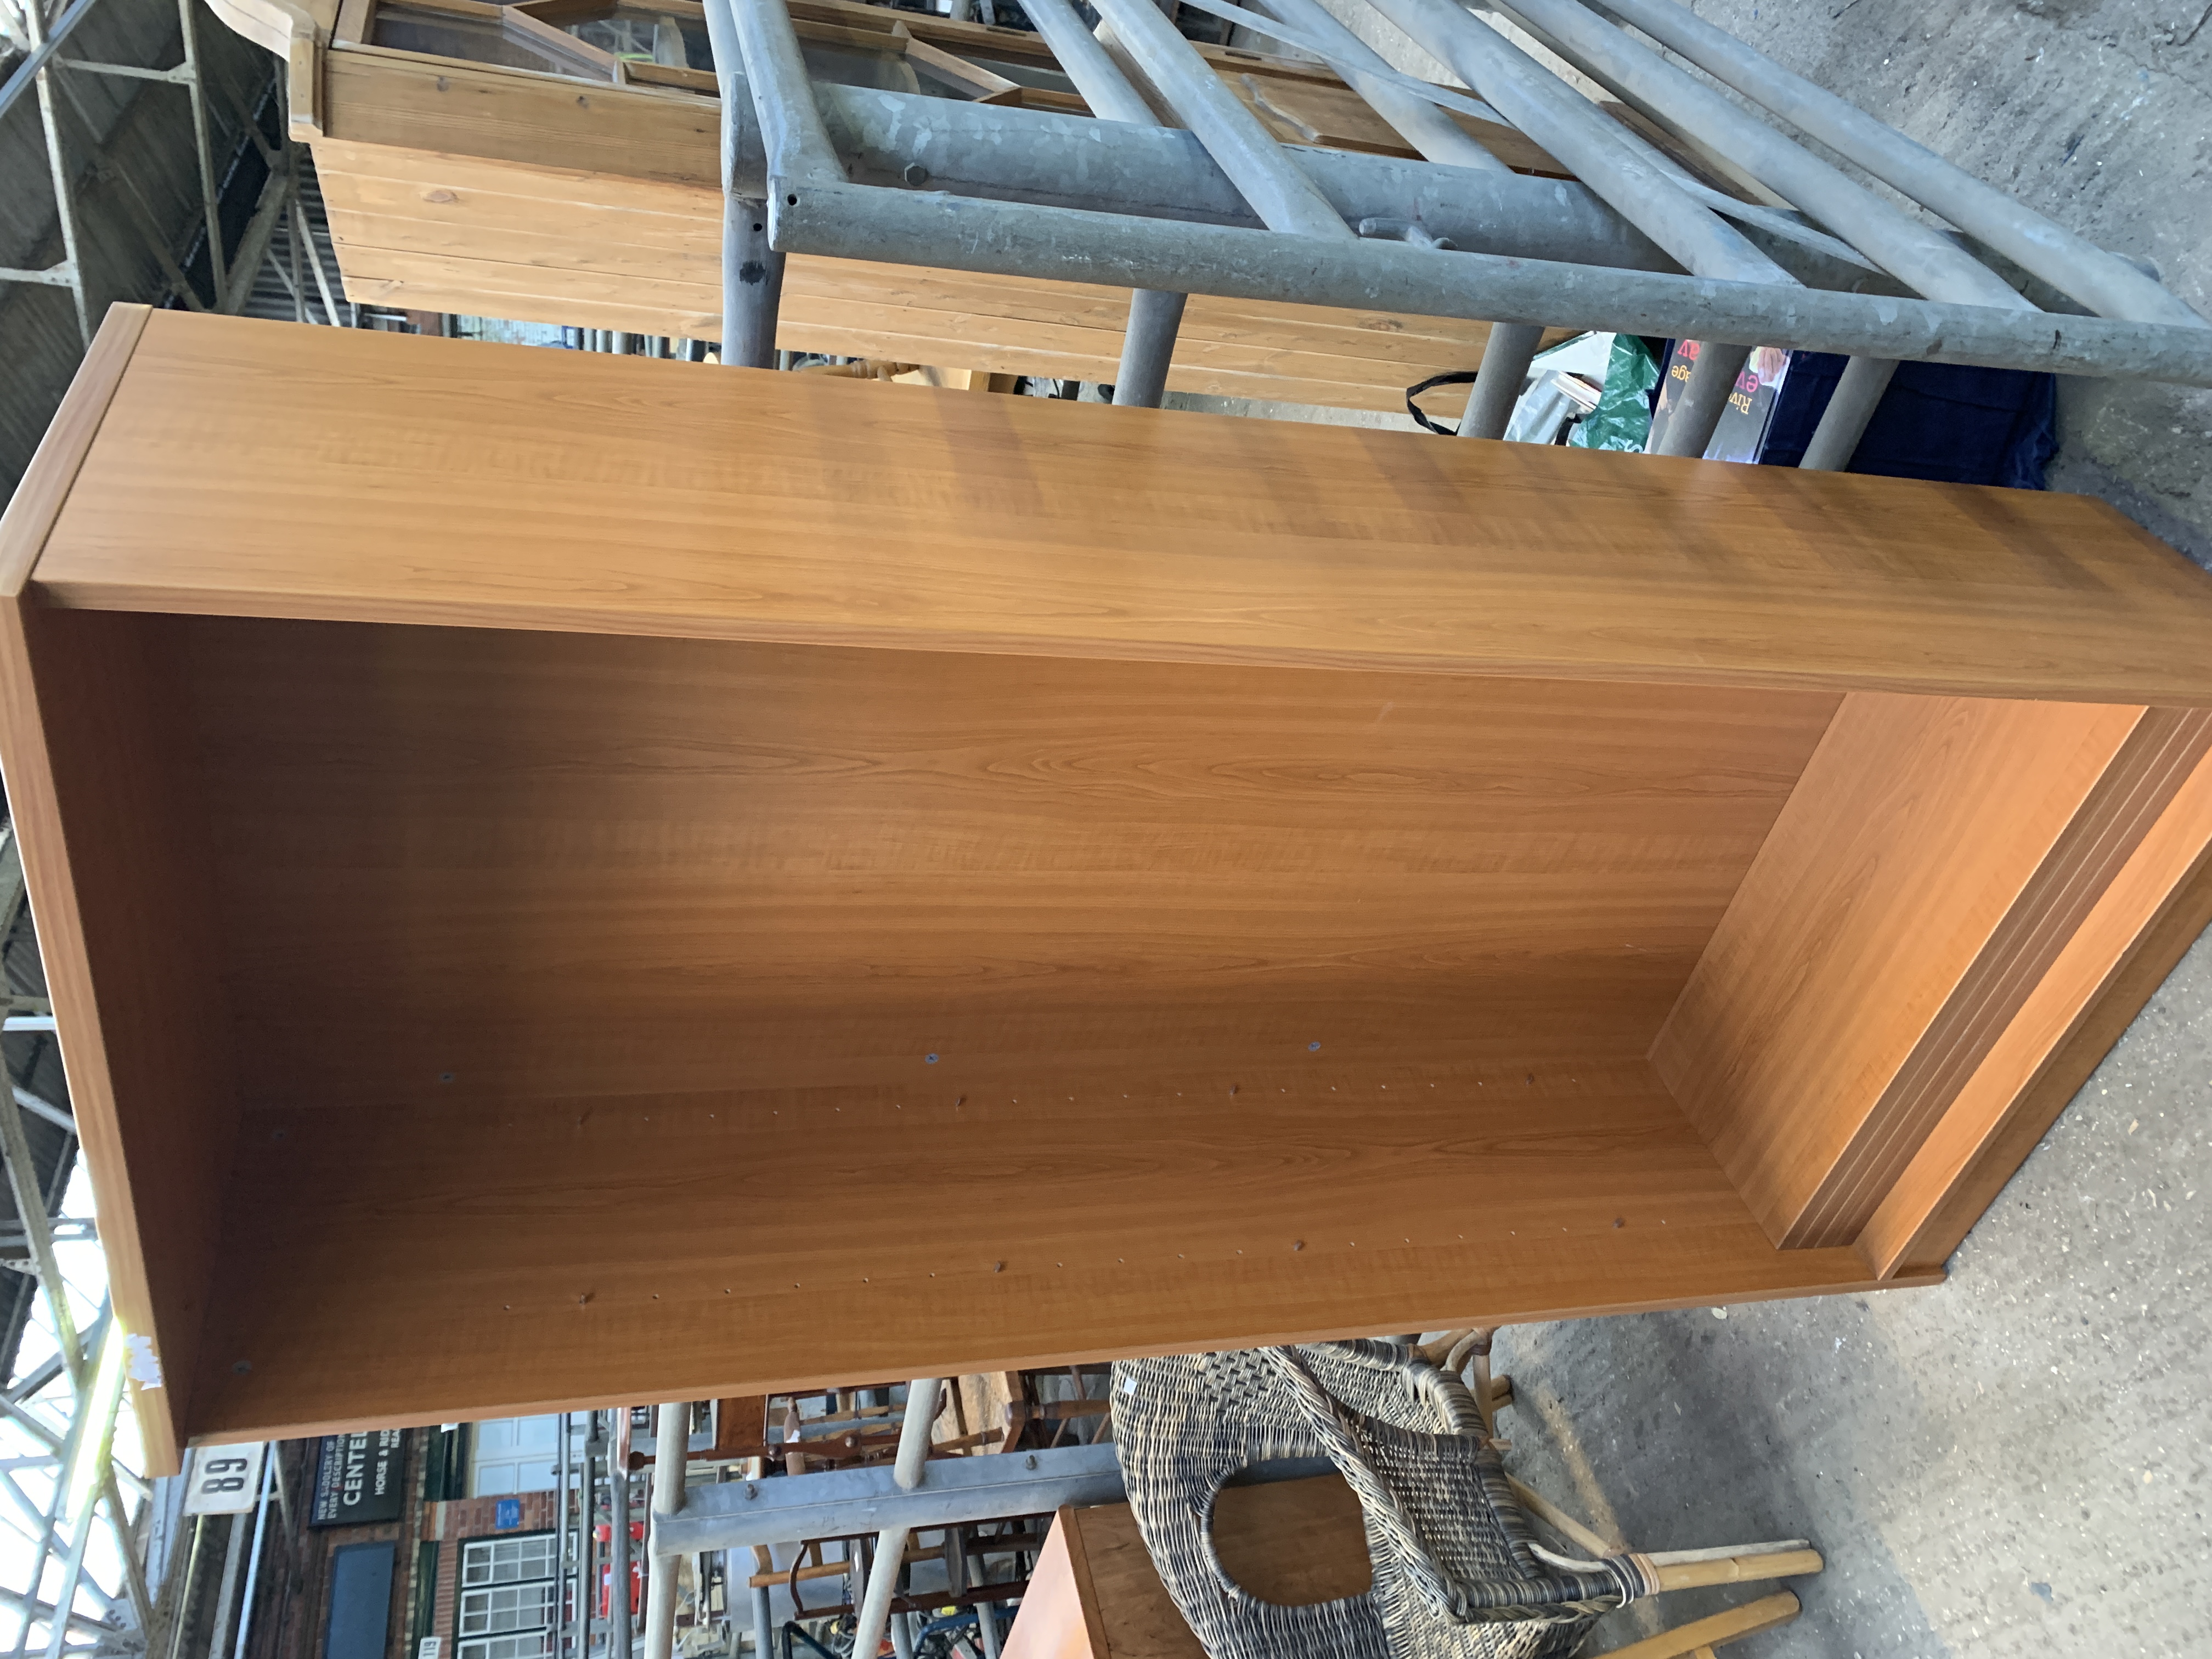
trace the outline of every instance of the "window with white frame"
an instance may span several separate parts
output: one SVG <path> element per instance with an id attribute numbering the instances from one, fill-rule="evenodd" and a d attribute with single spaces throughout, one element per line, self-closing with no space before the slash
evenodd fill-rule
<path id="1" fill-rule="evenodd" d="M 475 1425 L 471 1438 L 470 1496 L 485 1496 L 554 1490 L 557 1485 L 556 1470 L 559 1461 L 559 1419 L 552 1414 L 534 1417 L 483 1420 Z"/>
<path id="2" fill-rule="evenodd" d="M 551 1654 L 559 1593 L 554 1535 L 535 1534 L 465 1541 L 462 1546 L 457 1634 L 459 1659 L 545 1659 Z"/>

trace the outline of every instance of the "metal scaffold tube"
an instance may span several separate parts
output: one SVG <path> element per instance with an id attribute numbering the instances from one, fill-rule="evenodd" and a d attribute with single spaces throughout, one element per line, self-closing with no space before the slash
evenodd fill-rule
<path id="1" fill-rule="evenodd" d="M 1508 323 L 1492 325 L 1469 398 L 1456 432 L 1457 436 L 1502 440 L 1545 331 L 1540 326 Z"/>
<path id="2" fill-rule="evenodd" d="M 1359 70 L 1390 70 L 1380 54 L 1316 0 L 1258 0 L 1263 10 L 1330 49 L 1341 73 L 1375 111 L 1428 161 L 1486 171 L 1506 172 L 1510 170 L 1435 105 L 1413 94 L 1376 79 L 1358 76 Z"/>
<path id="3" fill-rule="evenodd" d="M 1851 357 L 1815 428 L 1799 465 L 1803 470 L 1844 471 L 1898 367 L 1894 362 L 1863 356 Z"/>
<path id="4" fill-rule="evenodd" d="M 609 1449 L 608 1477 L 611 1523 L 607 1649 L 609 1659 L 630 1659 L 635 1637 L 635 1617 L 632 1607 L 631 1490 L 629 1459 L 632 1443 L 630 1407 L 620 1407 L 611 1413 L 616 1422 Z"/>
<path id="5" fill-rule="evenodd" d="M 725 365 L 772 369 L 777 366 L 775 337 L 786 267 L 785 256 L 769 246 L 768 204 L 764 201 L 732 195 L 726 198 L 722 241 L 723 297 L 722 362 Z"/>
<path id="6" fill-rule="evenodd" d="M 1705 144 L 1784 197 L 1917 291 L 1934 299 L 2031 311 L 2032 303 L 1949 239 L 1865 188 L 1674 64 L 1638 44 L 1574 0 L 1500 0 L 1504 9 L 1577 69 L 1684 137 Z M 1878 360 L 1853 358 L 1846 369 L 1846 384 L 1824 415 L 1803 464 L 1815 470 L 1839 470 L 1846 465 L 1895 366 Z"/>
<path id="7" fill-rule="evenodd" d="M 2124 260 L 2021 204 L 1804 77 L 1794 74 L 1671 0 L 1606 0 L 1603 8 L 1723 82 L 2103 316 L 2185 327 L 2208 327 L 2205 319 L 2154 281 Z"/>
<path id="8" fill-rule="evenodd" d="M 1323 240 L 1355 240 L 1353 231 L 1310 182 L 1285 156 L 1281 148 L 1150 0 L 1101 0 L 1098 9 L 1159 98 L 1197 137 L 1269 229 Z"/>
<path id="9" fill-rule="evenodd" d="M 1678 132 L 1710 145 L 1918 292 L 1932 299 L 2016 309 L 2033 308 L 2018 292 L 1941 234 L 1867 189 L 1671 63 L 1634 41 L 1573 0 L 1500 0 L 1501 6 L 1575 67 Z"/>
<path id="10" fill-rule="evenodd" d="M 900 188 L 918 177 L 930 191 L 1192 222 L 1261 227 L 1263 223 L 1194 134 L 1185 131 L 826 84 L 816 88 L 823 120 L 854 182 Z M 1349 223 L 1373 216 L 1411 218 L 1463 249 L 1529 258 L 1650 269 L 1671 269 L 1668 257 L 1581 185 L 1565 180 L 1480 172 L 1407 159 L 1306 147 L 1278 150 Z M 757 130 L 747 123 L 734 161 L 741 188 L 766 193 L 766 163 Z"/>
<path id="11" fill-rule="evenodd" d="M 770 1591 L 765 1586 L 755 1586 L 750 1591 L 754 1652 L 757 1659 L 768 1659 L 775 1649 L 775 1628 Z"/>
<path id="12" fill-rule="evenodd" d="M 786 259 L 769 242 L 765 179 L 749 190 L 739 188 L 739 156 L 746 131 L 764 146 L 764 172 L 799 177 L 843 176 L 811 98 L 789 19 L 781 5 L 759 0 L 706 0 L 704 13 L 719 86 L 720 169 L 723 193 L 721 362 L 726 366 L 773 368 Z M 761 73 L 778 76 L 757 94 L 748 72 L 747 51 L 762 58 Z M 795 62 L 797 108 L 785 108 L 795 94 L 792 81 Z M 751 128 L 745 119 L 748 111 L 756 111 L 759 125 Z"/>
<path id="13" fill-rule="evenodd" d="M 1669 168 L 1650 158 L 1644 145 L 1494 30 L 1447 0 L 1373 0 L 1377 10 L 1443 61 L 1509 121 L 1549 152 L 1615 210 L 1695 275 L 1787 286 L 1795 280 L 1715 212 L 1676 185 Z"/>
<path id="14" fill-rule="evenodd" d="M 651 1492 L 647 1558 L 647 1601 L 644 1659 L 672 1659 L 677 1605 L 677 1565 L 678 1553 L 664 1549 L 661 1528 L 664 1519 L 675 1517 L 684 1508 L 690 1407 L 689 1402 L 664 1402 L 656 1408 L 654 1431 L 654 1457 Z"/>
<path id="15" fill-rule="evenodd" d="M 597 1474 L 595 1449 L 601 1438 L 598 1413 L 586 1413 L 586 1434 L 579 1468 L 574 1601 L 575 1659 L 590 1659 L 592 1610 L 596 1577 L 594 1522 L 596 1510 Z"/>
<path id="16" fill-rule="evenodd" d="M 1103 1443 L 1010 1456 L 955 1457 L 932 1462 L 927 1482 L 910 1490 L 896 1484 L 891 1471 L 878 1465 L 772 1480 L 702 1486 L 690 1495 L 683 1516 L 665 1528 L 672 1547 L 688 1552 L 765 1546 L 797 1539 L 848 1536 L 855 1530 L 855 1517 L 870 1517 L 860 1525 L 900 1524 L 911 1532 L 1054 1510 L 1064 1504 L 1118 1502 L 1124 1490 L 1114 1446 Z"/>
<path id="17" fill-rule="evenodd" d="M 564 1412 L 556 1415 L 558 1453 L 555 1472 L 557 1489 L 554 1552 L 555 1572 L 557 1579 L 566 1576 L 570 1537 L 569 1516 L 571 1464 L 570 1414 Z M 552 1621 L 556 1628 L 553 1649 L 554 1659 L 561 1659 L 568 1621 L 564 1615 L 567 1583 L 556 1583 Z"/>
<path id="18" fill-rule="evenodd" d="M 62 139 L 53 89 L 52 71 L 45 60 L 51 52 L 40 0 L 26 0 L 20 11 L 38 67 L 30 71 L 34 81 L 52 185 L 64 246 L 64 264 L 82 342 L 88 349 L 93 337 L 74 183 Z M 80 5 L 64 15 L 56 37 L 80 20 L 85 8 Z M 14 92 L 23 76 L 21 71 L 10 78 L 9 91 Z"/>
<path id="19" fill-rule="evenodd" d="M 1797 280 L 1678 183 L 1679 172 L 1493 29 L 1447 0 L 1374 0 L 1376 8 L 1422 46 L 1444 61 L 1507 118 L 1567 165 L 1612 207 L 1641 228 L 1694 275 L 1790 287 Z M 1694 444 L 1701 453 L 1725 403 L 1724 390 L 1719 400 L 1686 403 L 1668 434 L 1670 443 Z M 1487 391 L 1485 410 L 1504 394 L 1502 372 Z"/>
<path id="20" fill-rule="evenodd" d="M 727 6 L 739 56 L 738 64 L 751 93 L 751 104 L 765 146 L 771 188 L 843 179 L 843 171 L 821 120 L 796 33 L 783 0 L 714 0 L 714 6 Z M 742 114 L 726 105 L 722 114 L 726 124 Z"/>
<path id="21" fill-rule="evenodd" d="M 1390 240 L 1297 241 L 1240 229 L 853 186 L 818 185 L 773 204 L 777 241 L 792 252 L 1127 287 L 1167 288 L 1237 297 L 1622 332 L 2056 373 L 2212 385 L 2212 331 L 1665 274 L 1441 252 Z"/>
<path id="22" fill-rule="evenodd" d="M 892 1524 L 880 1532 L 857 1618 L 852 1653 L 870 1656 L 877 1654 L 890 1620 L 890 1604 L 904 1565 L 904 1559 L 913 1529 L 905 1524 Z M 932 1425 L 937 1414 L 941 1378 L 920 1378 L 910 1382 L 893 1473 L 894 1482 L 901 1491 L 913 1492 L 921 1487 L 926 1473 Z"/>
<path id="23" fill-rule="evenodd" d="M 1164 397 L 1175 343 L 1188 299 L 1183 293 L 1138 288 L 1131 291 L 1131 302 L 1112 399 L 1115 405 L 1158 408 Z"/>
<path id="24" fill-rule="evenodd" d="M 254 1515 L 254 1523 L 232 1659 L 246 1659 L 255 1604 L 255 1595 L 268 1520 L 271 1488 L 276 1466 L 275 1456 L 264 1455 L 260 1489 Z M 49 1659 L 58 1659 L 59 1644 L 58 1639 L 49 1650 Z"/>
<path id="25" fill-rule="evenodd" d="M 228 276 L 223 257 L 216 178 L 214 171 L 206 96 L 199 64 L 194 0 L 178 0 L 185 76 L 201 191 L 203 214 L 209 252 L 214 306 L 219 310 L 225 308 Z"/>
<path id="26" fill-rule="evenodd" d="M 1148 127 L 1159 125 L 1158 118 L 1065 0 L 1036 0 L 1024 9 L 1097 118 Z M 1186 299 L 1182 294 L 1133 289 L 1114 390 L 1114 403 L 1122 406 L 1158 407 L 1164 396 Z"/>
<path id="27" fill-rule="evenodd" d="M 1068 0 L 1040 0 L 1034 8 L 1024 3 L 1024 11 L 1095 118 L 1143 126 L 1160 125 L 1159 118 L 1074 11 Z"/>
<path id="28" fill-rule="evenodd" d="M 215 1624 L 209 1647 L 210 1659 L 223 1659 L 232 1631 L 232 1616 L 239 1586 L 239 1577 L 246 1544 L 247 1516 L 242 1513 L 229 1516 L 229 1527 L 215 1616 Z"/>
<path id="29" fill-rule="evenodd" d="M 1656 432 L 1647 445 L 1647 453 L 1695 459 L 1703 455 L 1752 348 L 1707 340 L 1702 342 L 1686 386 L 1663 432 Z"/>

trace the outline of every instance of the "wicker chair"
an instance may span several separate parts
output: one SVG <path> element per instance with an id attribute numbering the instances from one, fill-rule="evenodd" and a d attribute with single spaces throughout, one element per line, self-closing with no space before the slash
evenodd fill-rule
<path id="1" fill-rule="evenodd" d="M 1668 1573 L 1669 1557 L 1620 1553 L 1580 1561 L 1545 1550 L 1506 1475 L 1474 1397 L 1459 1379 L 1391 1342 L 1349 1342 L 1121 1361 L 1113 1371 L 1115 1432 L 1131 1508 L 1164 1584 L 1211 1659 L 1536 1659 L 1573 1653 L 1597 1616 L 1680 1582 L 1714 1583 L 1712 1572 Z M 1367 1593 L 1309 1606 L 1279 1606 L 1250 1595 L 1224 1571 L 1210 1531 L 1217 1493 L 1239 1472 L 1267 1462 L 1322 1460 L 1335 1468 L 1360 1501 L 1373 1576 Z M 1801 1542 L 1692 1554 L 1702 1562 L 1796 1548 L 1796 1571 L 1808 1571 Z M 1755 1568 L 1722 1577 L 1773 1577 Z"/>

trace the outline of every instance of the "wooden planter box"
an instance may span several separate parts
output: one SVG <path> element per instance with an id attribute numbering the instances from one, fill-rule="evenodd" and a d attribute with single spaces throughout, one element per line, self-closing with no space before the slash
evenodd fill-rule
<path id="1" fill-rule="evenodd" d="M 2093 500 L 1091 406 L 116 308 L 0 531 L 0 738 L 121 1316 L 163 1378 L 137 1395 L 159 1468 L 183 1444 L 1121 1355 L 1925 1283 L 2212 910 L 2212 580 Z"/>

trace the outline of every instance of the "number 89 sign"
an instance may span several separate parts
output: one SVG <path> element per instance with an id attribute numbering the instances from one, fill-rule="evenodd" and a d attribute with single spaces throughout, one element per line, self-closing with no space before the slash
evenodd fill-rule
<path id="1" fill-rule="evenodd" d="M 253 1509 L 258 1498 L 266 1443 L 194 1448 L 191 1452 L 184 1512 L 187 1515 L 242 1513 Z"/>

